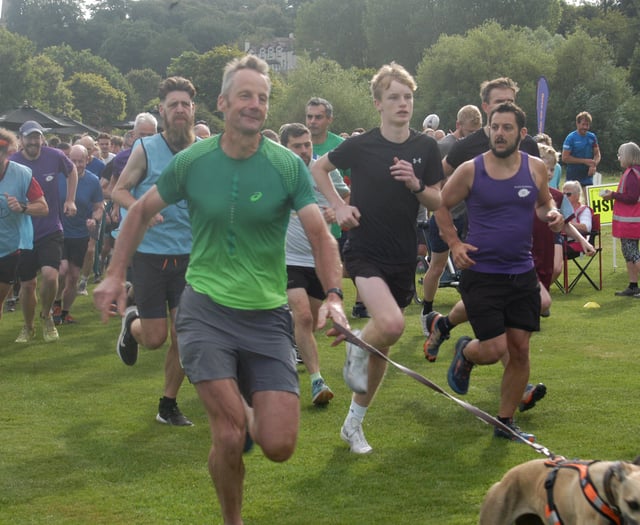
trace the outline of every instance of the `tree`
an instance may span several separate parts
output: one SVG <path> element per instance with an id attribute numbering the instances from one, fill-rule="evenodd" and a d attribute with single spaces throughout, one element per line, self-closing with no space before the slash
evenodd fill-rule
<path id="1" fill-rule="evenodd" d="M 629 80 L 636 94 L 640 94 L 640 44 L 636 44 L 630 63 L 629 70 Z"/>
<path id="2" fill-rule="evenodd" d="M 551 87 L 552 91 L 549 98 L 549 110 L 553 116 L 552 130 L 560 142 L 575 126 L 575 115 L 581 111 L 588 111 L 593 117 L 593 129 L 598 136 L 602 157 L 602 168 L 617 169 L 616 154 L 620 144 L 638 136 L 640 132 L 640 125 L 635 117 L 639 106 L 638 96 L 634 95 L 627 78 L 627 70 L 615 66 L 612 49 L 603 38 L 592 38 L 585 32 L 580 30 L 568 36 L 561 46 L 557 48 L 554 54 L 558 75 Z"/>
<path id="3" fill-rule="evenodd" d="M 365 67 L 369 64 L 366 55 L 367 49 L 363 23 L 363 14 L 367 0 L 317 0 L 300 6 L 296 19 L 295 32 L 297 43 L 297 54 L 304 50 L 308 52 L 312 58 L 323 57 L 335 60 L 345 67 Z"/>
<path id="4" fill-rule="evenodd" d="M 169 29 L 156 34 L 147 42 L 145 47 L 142 52 L 142 63 L 162 75 L 164 74 L 173 57 L 178 56 L 183 52 L 194 51 L 194 47 L 184 35 L 175 29 Z"/>
<path id="5" fill-rule="evenodd" d="M 228 62 L 234 58 L 244 56 L 243 52 L 236 48 L 225 46 L 218 46 L 210 51 L 200 55 L 193 52 L 187 52 L 172 60 L 167 70 L 167 75 L 178 75 L 190 79 L 193 83 L 197 90 L 197 102 L 199 106 L 209 108 L 212 112 L 216 110 L 218 94 L 220 94 L 221 82 L 224 68 Z"/>
<path id="6" fill-rule="evenodd" d="M 25 100 L 25 95 L 30 74 L 28 60 L 35 52 L 35 44 L 26 38 L 0 27 L 0 64 L 2 64 L 2 71 L 7 73 L 0 74 L 0 111 L 20 106 Z"/>
<path id="7" fill-rule="evenodd" d="M 135 113 L 141 112 L 148 107 L 150 102 L 158 96 L 158 90 L 162 77 L 152 70 L 147 68 L 145 69 L 135 69 L 128 72 L 125 76 L 126 79 L 132 87 L 135 94 L 135 103 L 127 105 L 136 108 Z"/>
<path id="8" fill-rule="evenodd" d="M 73 117 L 78 116 L 74 112 L 72 93 L 64 83 L 64 69 L 46 55 L 40 54 L 29 59 L 27 64 L 29 71 L 27 85 L 24 94 L 25 98 L 32 105 L 44 111 L 57 115 L 67 115 Z"/>
<path id="9" fill-rule="evenodd" d="M 64 73 L 65 79 L 69 79 L 74 73 L 92 73 L 103 76 L 116 89 L 125 93 L 128 101 L 135 102 L 135 95 L 131 86 L 117 68 L 112 65 L 105 59 L 94 54 L 88 50 L 76 51 L 72 49 L 68 44 L 58 46 L 54 46 L 46 49 L 42 52 L 52 59 L 64 69 Z M 134 114 L 135 108 L 127 108 L 127 114 Z"/>
<path id="10" fill-rule="evenodd" d="M 433 112 L 440 116 L 442 129 L 454 129 L 457 111 L 465 104 L 481 105 L 479 94 L 482 81 L 503 76 L 510 77 L 519 84 L 518 104 L 531 116 L 535 115 L 535 99 L 537 79 L 542 75 L 552 77 L 554 73 L 553 62 L 548 59 L 547 43 L 553 39 L 545 30 L 534 31 L 513 28 L 505 29 L 495 22 L 488 22 L 462 36 L 441 36 L 436 44 L 428 50 L 418 68 L 416 78 L 418 85 L 414 114 L 416 127 L 420 126 L 425 115 Z M 533 128 L 535 123 L 528 122 Z"/>
<path id="11" fill-rule="evenodd" d="M 10 2 L 6 14 L 6 19 L 7 28 L 11 31 L 27 36 L 34 41 L 39 49 L 69 41 L 74 41 L 81 27 L 84 23 L 82 6 L 80 0 L 24 0 Z"/>
<path id="12" fill-rule="evenodd" d="M 148 42 L 155 37 L 157 30 L 152 24 L 147 21 L 137 21 L 125 20 L 120 24 L 114 25 L 104 39 L 98 51 L 98 55 L 103 57 L 121 71 L 128 71 L 142 66 L 146 67 L 144 60 L 144 54 L 146 50 Z"/>
<path id="13" fill-rule="evenodd" d="M 364 81 L 358 71 L 354 69 L 345 70 L 337 62 L 322 58 L 311 61 L 307 56 L 298 59 L 298 67 L 287 75 L 280 92 L 274 92 L 272 95 L 267 126 L 277 130 L 282 124 L 289 122 L 305 122 L 305 105 L 308 99 L 314 96 L 322 97 L 330 101 L 334 108 L 334 120 L 331 128 L 337 133 L 343 131 L 350 132 L 359 127 L 370 128 L 378 125 L 379 120 L 373 104 L 367 81 Z"/>
<path id="14" fill-rule="evenodd" d="M 92 73 L 75 73 L 66 84 L 74 94 L 75 106 L 80 112 L 84 122 L 100 129 L 111 129 L 114 122 L 123 119 L 125 115 L 125 105 L 126 97 L 125 93 L 114 88 L 109 83 L 103 76 Z"/>
<path id="15" fill-rule="evenodd" d="M 418 69 L 417 80 L 419 87 L 415 111 L 417 119 L 428 113 L 438 113 L 441 118 L 441 127 L 452 128 L 458 108 L 467 103 L 479 104 L 479 86 L 482 81 L 500 76 L 509 76 L 519 84 L 520 90 L 516 101 L 525 109 L 528 116 L 528 130 L 536 133 L 536 82 L 542 74 L 549 82 L 550 91 L 545 130 L 554 140 L 558 149 L 567 134 L 575 128 L 575 115 L 581 111 L 589 111 L 593 117 L 593 128 L 598 136 L 603 157 L 603 169 L 616 169 L 616 148 L 640 133 L 640 125 L 634 117 L 640 106 L 640 99 L 634 95 L 628 82 L 626 70 L 615 66 L 611 48 L 603 38 L 592 38 L 582 30 L 566 37 L 553 37 L 541 28 L 535 31 L 527 30 L 505 29 L 493 22 L 472 30 L 465 36 L 442 37 L 426 54 Z"/>

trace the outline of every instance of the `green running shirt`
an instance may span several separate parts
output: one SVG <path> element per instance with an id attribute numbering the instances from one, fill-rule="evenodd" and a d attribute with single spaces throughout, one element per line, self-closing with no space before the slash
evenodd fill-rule
<path id="1" fill-rule="evenodd" d="M 157 183 L 159 194 L 165 202 L 171 204 L 184 199 L 188 203 L 193 239 L 193 246 L 186 278 L 194 290 L 207 295 L 218 304 L 242 310 L 266 310 L 280 307 L 287 302 L 286 288 L 285 239 L 291 209 L 298 210 L 315 202 L 310 173 L 300 158 L 292 152 L 278 144 L 263 138 L 257 151 L 248 159 L 238 160 L 228 157 L 220 146 L 220 134 L 198 142 L 177 154 L 163 172 Z"/>

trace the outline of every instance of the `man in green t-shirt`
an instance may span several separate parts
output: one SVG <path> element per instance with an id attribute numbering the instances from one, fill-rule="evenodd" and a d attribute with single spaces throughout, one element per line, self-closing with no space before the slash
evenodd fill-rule
<path id="1" fill-rule="evenodd" d="M 255 440 L 269 459 L 282 463 L 294 453 L 299 421 L 299 388 L 293 353 L 291 317 L 287 304 L 285 256 L 285 237 L 291 210 L 295 209 L 312 246 L 318 275 L 327 297 L 318 315 L 318 327 L 323 328 L 328 317 L 343 325 L 348 325 L 342 306 L 341 269 L 336 240 L 329 232 L 314 196 L 310 174 L 299 156 L 260 135 L 267 114 L 270 89 L 267 63 L 251 54 L 226 65 L 217 107 L 225 115 L 224 133 L 201 141 L 176 155 L 155 184 L 130 208 L 117 242 L 106 277 L 93 294 L 104 320 L 115 314 L 112 302 L 116 299 L 119 312 L 126 306 L 125 277 L 127 263 L 153 217 L 169 204 L 186 200 L 194 242 L 176 320 L 181 363 L 207 410 L 212 436 L 209 469 L 219 501 L 224 524 L 242 524 L 241 508 L 244 472 L 243 447 Z M 328 334 L 338 335 L 332 328 Z"/>
<path id="2" fill-rule="evenodd" d="M 345 140 L 341 137 L 329 131 L 329 127 L 333 121 L 333 107 L 331 103 L 325 99 L 318 97 L 313 97 L 307 102 L 306 109 L 306 125 L 309 129 L 311 133 L 313 145 L 313 153 L 315 157 L 319 157 L 332 150 Z"/>
<path id="3" fill-rule="evenodd" d="M 318 158 L 334 149 L 344 141 L 342 137 L 327 130 L 333 121 L 333 106 L 328 100 L 318 97 L 313 97 L 307 102 L 306 109 L 306 126 L 310 130 L 313 146 L 313 154 L 314 158 Z M 369 318 L 368 312 L 358 293 L 356 293 L 356 301 L 352 309 L 352 318 Z M 349 176 L 350 170 L 339 170 L 345 181 L 349 184 Z M 342 235 L 339 242 L 341 250 L 346 240 L 346 235 Z"/>

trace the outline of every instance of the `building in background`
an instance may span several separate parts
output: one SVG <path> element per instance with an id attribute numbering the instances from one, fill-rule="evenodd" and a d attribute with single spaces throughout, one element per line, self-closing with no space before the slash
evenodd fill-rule
<path id="1" fill-rule="evenodd" d="M 267 62 L 272 70 L 279 72 L 286 72 L 296 68 L 296 56 L 294 52 L 294 38 L 292 33 L 287 37 L 275 37 L 267 41 L 260 43 L 253 43 L 245 41 L 244 51 L 257 56 Z"/>

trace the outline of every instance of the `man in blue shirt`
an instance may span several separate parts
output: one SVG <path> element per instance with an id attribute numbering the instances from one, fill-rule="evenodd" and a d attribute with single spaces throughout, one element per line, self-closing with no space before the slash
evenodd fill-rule
<path id="1" fill-rule="evenodd" d="M 596 172 L 597 166 L 601 160 L 601 156 L 596 135 L 590 131 L 592 120 L 591 116 L 588 112 L 582 111 L 576 117 L 576 130 L 570 133 L 566 138 L 563 144 L 562 155 L 562 161 L 567 165 L 566 176 L 566 181 L 577 180 L 583 188 L 593 184 L 593 176 Z"/>

